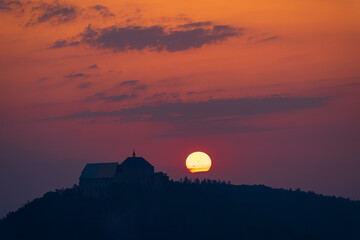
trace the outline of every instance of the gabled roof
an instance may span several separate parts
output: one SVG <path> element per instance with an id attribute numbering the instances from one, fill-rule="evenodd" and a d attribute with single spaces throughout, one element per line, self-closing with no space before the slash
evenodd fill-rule
<path id="1" fill-rule="evenodd" d="M 148 168 L 153 168 L 151 169 L 155 168 L 148 162 L 143 158 L 141 157 L 129 157 L 125 159 L 120 165 L 121 168 L 129 168 L 127 167 L 134 168 L 141 168 L 143 167 Z"/>
<path id="2" fill-rule="evenodd" d="M 117 161 L 112 163 L 90 163 L 86 165 L 81 174 L 80 179 L 90 179 L 109 178 L 113 178 L 115 175 L 118 165 Z"/>

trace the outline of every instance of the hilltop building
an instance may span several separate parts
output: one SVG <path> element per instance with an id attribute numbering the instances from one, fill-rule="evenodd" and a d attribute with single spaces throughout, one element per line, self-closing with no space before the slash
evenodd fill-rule
<path id="1" fill-rule="evenodd" d="M 85 196 L 98 197 L 104 197 L 108 196 L 109 186 L 115 183 L 128 183 L 135 182 L 146 186 L 162 188 L 169 179 L 167 175 L 161 172 L 155 173 L 152 165 L 142 157 L 136 157 L 135 151 L 133 151 L 133 156 L 126 158 L 120 165 L 116 162 L 106 163 L 88 163 L 83 170 L 79 179 L 79 185 L 80 189 Z"/>

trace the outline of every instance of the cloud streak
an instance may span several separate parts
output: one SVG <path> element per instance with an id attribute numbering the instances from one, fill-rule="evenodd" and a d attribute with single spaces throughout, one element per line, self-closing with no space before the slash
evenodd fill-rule
<path id="1" fill-rule="evenodd" d="M 95 100 L 102 100 L 108 103 L 111 102 L 117 102 L 124 101 L 130 99 L 135 98 L 138 96 L 134 93 L 130 95 L 129 94 L 113 95 L 106 95 L 105 93 L 101 92 L 102 93 L 95 94 L 95 96 L 90 99 Z"/>
<path id="2" fill-rule="evenodd" d="M 97 64 L 92 64 L 94 65 L 91 65 L 87 68 L 92 69 L 98 69 L 99 68 Z"/>
<path id="3" fill-rule="evenodd" d="M 322 107 L 328 103 L 328 98 L 319 97 L 305 98 L 269 97 L 267 98 L 255 98 L 221 99 L 200 102 L 182 103 L 164 103 L 154 106 L 145 105 L 131 108 L 126 108 L 116 111 L 112 111 L 106 112 L 102 111 L 96 112 L 89 111 L 77 112 L 70 115 L 47 119 L 50 120 L 56 120 L 106 118 L 119 118 L 119 122 L 159 122 L 169 124 L 172 128 L 171 133 L 160 136 L 161 137 L 201 135 L 211 135 L 274 130 L 274 128 L 269 128 L 250 126 L 240 123 L 241 119 L 273 113 L 281 113 Z M 120 101 L 136 96 L 128 95 L 122 95 L 117 97 L 108 96 L 110 97 L 99 96 L 106 101 Z"/>
<path id="4" fill-rule="evenodd" d="M 107 90 L 98 93 L 93 96 L 87 98 L 86 100 L 87 102 L 92 101 L 103 101 L 106 103 L 119 102 L 131 99 L 138 97 L 138 93 L 139 91 L 143 91 L 147 89 L 147 85 L 146 85 L 142 83 L 138 80 L 127 80 L 129 81 L 124 81 L 117 84 L 111 88 Z"/>
<path id="5" fill-rule="evenodd" d="M 106 18 L 110 17 L 114 17 L 116 15 L 112 13 L 111 13 L 109 9 L 105 6 L 101 5 L 93 5 L 95 6 L 91 6 L 90 9 L 97 11 L 102 17 Z"/>
<path id="6" fill-rule="evenodd" d="M 14 0 L 0 0 L 0 11 L 6 11 L 4 12 L 8 11 L 8 12 L 18 9 L 22 7 L 22 3 L 20 1 Z"/>
<path id="7" fill-rule="evenodd" d="M 234 117 L 251 116 L 264 114 L 285 112 L 299 110 L 323 106 L 326 102 L 326 98 L 262 98 L 258 99 L 254 98 L 225 99 L 211 100 L 202 102 L 184 103 L 168 103 L 155 106 L 141 106 L 133 108 L 124 109 L 119 112 L 125 120 L 151 121 L 166 121 L 170 122 L 175 121 L 186 121 L 201 120 L 215 118 Z"/>
<path id="8" fill-rule="evenodd" d="M 59 41 L 55 41 L 50 47 L 50 49 L 63 48 L 65 46 L 69 47 L 74 46 L 79 46 L 80 44 L 80 42 L 79 41 L 75 41 L 61 40 L 57 40 Z"/>
<path id="9" fill-rule="evenodd" d="M 282 38 L 278 35 L 271 35 L 268 33 L 259 33 L 261 34 L 256 34 L 248 37 L 248 41 L 254 43 L 262 43 L 269 42 L 281 39 Z"/>
<path id="10" fill-rule="evenodd" d="M 126 27 L 113 26 L 102 28 L 97 28 L 90 25 L 81 33 L 76 37 L 65 40 L 59 40 L 52 44 L 52 48 L 60 48 L 64 47 L 75 46 L 80 43 L 85 44 L 91 47 L 101 49 L 109 49 L 115 52 L 123 52 L 135 50 L 140 51 L 148 50 L 151 51 L 166 51 L 170 52 L 183 51 L 195 48 L 201 48 L 203 45 L 220 43 L 230 38 L 243 35 L 244 28 L 235 28 L 228 25 L 216 25 L 211 22 L 195 22 L 183 25 L 180 25 L 176 28 L 168 28 L 164 26 L 157 25 L 149 26 L 124 26 Z"/>
<path id="11" fill-rule="evenodd" d="M 70 73 L 72 74 L 65 75 L 64 78 L 70 79 L 81 78 L 85 78 L 89 77 L 89 75 L 82 73 Z"/>
<path id="12" fill-rule="evenodd" d="M 200 102 L 184 103 L 165 103 L 154 106 L 145 105 L 132 108 L 127 108 L 116 111 L 106 112 L 101 111 L 97 112 L 87 111 L 79 112 L 66 116 L 54 118 L 53 120 L 73 119 L 95 117 L 120 117 L 125 121 L 173 122 L 174 121 L 185 121 L 202 120 L 219 118 L 252 116 L 271 113 L 279 113 L 314 108 L 323 106 L 327 104 L 328 98 L 319 97 L 309 98 L 285 98 L 270 97 L 268 98 L 250 98 L 228 99 L 219 99 Z"/>
<path id="13" fill-rule="evenodd" d="M 35 25 L 47 22 L 54 25 L 65 23 L 75 20 L 79 16 L 81 9 L 76 6 L 71 4 L 61 3 L 55 1 L 52 3 L 41 3 L 37 5 L 32 7 L 32 12 L 34 13 L 31 19 L 27 22 L 26 27 Z"/>
<path id="14" fill-rule="evenodd" d="M 127 80 L 129 81 L 124 81 L 117 85 L 118 86 L 126 86 L 126 85 L 130 86 L 134 86 L 138 84 L 139 82 L 139 80 Z"/>

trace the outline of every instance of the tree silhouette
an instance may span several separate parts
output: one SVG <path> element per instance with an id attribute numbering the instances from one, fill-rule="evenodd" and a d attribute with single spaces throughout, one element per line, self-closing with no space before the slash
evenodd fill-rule
<path id="1" fill-rule="evenodd" d="M 318 195 L 312 192 L 307 192 L 278 189 L 274 189 L 261 185 L 250 186 L 246 185 L 235 186 L 228 183 L 207 179 L 201 181 L 198 179 L 192 180 L 186 177 L 180 182 L 171 180 L 162 188 L 141 185 L 135 182 L 113 184 L 108 188 L 109 196 L 96 199 L 83 196 L 78 186 L 68 189 L 62 189 L 46 193 L 42 198 L 36 199 L 26 204 L 15 212 L 10 213 L 0 221 L 0 239 L 107 239 L 111 240 L 122 239 L 275 239 L 360 239 L 360 202 L 347 199 Z"/>

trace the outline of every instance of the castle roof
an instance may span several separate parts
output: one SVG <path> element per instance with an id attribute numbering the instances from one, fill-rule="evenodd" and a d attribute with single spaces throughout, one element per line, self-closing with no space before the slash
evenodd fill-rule
<path id="1" fill-rule="evenodd" d="M 90 179 L 109 178 L 113 178 L 115 175 L 118 166 L 118 162 L 113 162 L 111 163 L 88 163 L 83 170 L 81 174 L 80 179 Z"/>
<path id="2" fill-rule="evenodd" d="M 154 167 L 147 161 L 142 157 L 138 157 L 132 156 L 134 157 L 129 157 L 124 160 L 120 165 L 121 168 L 149 168 L 154 169 Z"/>

